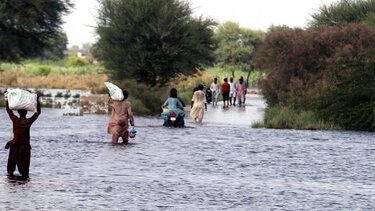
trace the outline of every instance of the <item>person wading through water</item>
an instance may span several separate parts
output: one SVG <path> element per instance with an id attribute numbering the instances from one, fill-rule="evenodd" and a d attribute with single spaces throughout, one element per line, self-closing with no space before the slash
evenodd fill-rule
<path id="1" fill-rule="evenodd" d="M 131 103 L 127 100 L 128 96 L 128 91 L 126 90 L 122 90 L 124 98 L 124 99 L 120 101 L 111 99 L 109 96 L 108 103 L 112 108 L 112 114 L 108 124 L 108 128 L 107 130 L 109 134 L 112 134 L 112 144 L 116 144 L 118 143 L 118 139 L 121 137 L 123 141 L 123 144 L 128 144 L 129 133 L 128 131 L 129 125 L 129 121 L 131 126 L 134 126 L 134 120 L 132 111 L 131 107 Z"/>
<path id="2" fill-rule="evenodd" d="M 25 180 L 29 178 L 29 170 L 31 153 L 30 138 L 30 128 L 34 121 L 38 118 L 41 113 L 41 107 L 38 95 L 37 100 L 37 112 L 33 114 L 31 118 L 26 118 L 27 110 L 17 110 L 19 117 L 17 117 L 9 107 L 9 101 L 6 102 L 6 109 L 9 116 L 13 124 L 13 134 L 14 136 L 12 140 L 8 141 L 5 147 L 6 149 L 10 148 L 9 153 L 7 168 L 7 174 L 10 178 L 15 176 L 13 174 L 17 166 L 18 170 L 21 175 L 21 179 L 25 179 Z"/>
<path id="3" fill-rule="evenodd" d="M 207 110 L 207 103 L 206 99 L 205 94 L 203 91 L 204 86 L 201 84 L 200 84 L 197 91 L 195 91 L 192 98 L 190 115 L 193 120 L 194 123 L 202 123 L 202 122 L 204 115 L 204 111 Z"/>

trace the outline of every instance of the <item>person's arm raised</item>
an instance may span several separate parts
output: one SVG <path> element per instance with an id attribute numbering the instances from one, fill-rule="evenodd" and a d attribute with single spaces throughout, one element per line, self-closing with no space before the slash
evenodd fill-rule
<path id="1" fill-rule="evenodd" d="M 37 99 L 37 112 L 39 116 L 41 113 L 41 104 L 39 98 L 40 100 L 40 96 L 38 94 Z"/>
<path id="2" fill-rule="evenodd" d="M 6 110 L 11 120 L 15 120 L 13 119 L 17 118 L 14 114 L 12 110 L 9 108 L 9 103 L 7 99 L 6 104 Z"/>
<path id="3" fill-rule="evenodd" d="M 37 112 L 33 114 L 31 118 L 30 119 L 31 121 L 35 121 L 41 113 L 41 104 L 39 100 L 40 96 L 38 94 L 37 99 Z"/>

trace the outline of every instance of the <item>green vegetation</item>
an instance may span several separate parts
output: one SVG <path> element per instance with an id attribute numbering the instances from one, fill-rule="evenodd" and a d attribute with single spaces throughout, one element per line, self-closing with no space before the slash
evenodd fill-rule
<path id="1" fill-rule="evenodd" d="M 103 61 L 104 66 L 112 71 L 111 78 L 124 80 L 122 79 L 132 78 L 136 80 L 152 86 L 158 85 L 163 86 L 171 79 L 181 74 L 189 75 L 198 72 L 196 68 L 204 65 L 211 64 L 214 59 L 213 54 L 214 47 L 213 38 L 213 27 L 215 24 L 211 19 L 193 18 L 192 11 L 188 2 L 176 0 L 129 0 L 125 1 L 105 0 L 101 0 L 100 3 L 97 32 L 99 36 L 95 53 L 98 58 Z"/>
<path id="2" fill-rule="evenodd" d="M 235 71 L 240 70 L 249 72 L 243 75 L 247 79 L 247 74 L 253 71 L 253 56 L 255 51 L 257 47 L 262 41 L 264 37 L 264 33 L 260 31 L 257 31 L 244 28 L 241 28 L 238 23 L 231 22 L 227 22 L 219 26 L 215 32 L 214 37 L 217 43 L 217 47 L 215 51 L 215 54 L 218 67 L 221 67 L 232 72 L 232 77 L 235 77 Z"/>
<path id="3" fill-rule="evenodd" d="M 275 107 L 287 107 L 296 111 L 313 111 L 320 120 L 333 123 L 344 129 L 375 131 L 375 119 L 374 105 L 375 97 L 375 77 L 373 56 L 375 51 L 375 29 L 362 24 L 349 24 L 344 26 L 312 29 L 306 30 L 294 29 L 272 32 L 268 34 L 258 52 L 257 59 L 259 67 L 264 68 L 268 73 L 267 79 L 261 82 L 260 86 L 268 105 L 271 109 Z"/>
<path id="4" fill-rule="evenodd" d="M 256 59 L 258 68 L 263 68 L 267 73 L 267 78 L 260 83 L 260 87 L 269 107 L 266 111 L 265 123 L 255 123 L 255 127 L 288 128 L 306 129 L 311 128 L 327 129 L 336 128 L 355 130 L 375 131 L 375 67 L 374 63 L 375 43 L 375 0 L 342 0 L 330 5 L 323 5 L 317 12 L 313 14 L 309 29 L 305 30 L 285 27 L 272 27 L 258 50 Z"/>
<path id="5" fill-rule="evenodd" d="M 130 98 L 137 114 L 156 114 L 160 112 L 160 106 L 168 96 L 170 88 L 177 88 L 180 95 L 189 105 L 193 88 L 202 83 L 207 88 L 215 76 L 221 81 L 232 76 L 236 81 L 242 75 L 250 86 L 257 86 L 258 82 L 268 106 L 264 123 L 255 123 L 257 127 L 309 129 L 330 129 L 337 128 L 358 130 L 375 131 L 375 0 L 342 0 L 328 6 L 324 5 L 315 13 L 308 29 L 292 28 L 285 26 L 271 26 L 267 33 L 243 28 L 231 21 L 218 26 L 211 19 L 193 18 L 191 6 L 187 1 L 171 0 L 131 0 L 124 1 L 100 0 L 97 32 L 100 40 L 92 46 L 96 58 L 100 60 L 101 64 L 90 64 L 86 59 L 72 55 L 66 60 L 52 62 L 44 60 L 57 60 L 63 57 L 67 39 L 65 34 L 60 31 L 61 16 L 69 11 L 72 6 L 69 0 L 65 1 L 36 0 L 32 1 L 0 1 L 0 86 L 2 87 L 81 89 L 90 90 L 94 93 L 106 93 L 105 81 L 110 80 L 130 91 Z M 92 62 L 91 49 L 87 54 Z M 37 58 L 42 60 L 27 60 Z"/>
<path id="6" fill-rule="evenodd" d="M 319 10 L 316 13 L 312 14 L 312 20 L 310 23 L 310 27 L 327 27 L 332 26 L 345 25 L 349 23 L 365 23 L 372 26 L 375 26 L 375 0 L 341 0 L 337 2 L 330 5 L 325 5 L 321 6 Z"/>
<path id="7" fill-rule="evenodd" d="M 214 67 L 207 69 L 207 73 L 211 76 L 213 77 L 217 77 L 220 82 L 225 78 L 230 78 L 234 73 L 234 79 L 238 79 L 237 80 L 242 76 L 246 77 L 247 72 L 241 70 L 237 70 L 233 71 L 233 72 L 227 69 L 219 67 Z M 212 83 L 212 81 L 209 81 L 209 84 L 206 85 L 208 85 Z"/>
<path id="8" fill-rule="evenodd" d="M 318 102 L 319 113 L 321 118 L 330 121 L 339 122 L 342 127 L 346 129 L 365 130 L 375 131 L 375 72 L 374 74 L 375 66 L 375 61 L 366 62 L 361 60 L 345 65 L 347 66 L 339 71 L 347 72 L 349 74 L 342 75 L 339 82 L 336 87 L 331 87 Z M 365 58 L 372 58 L 373 53 L 372 51 L 370 56 Z"/>
<path id="9" fill-rule="evenodd" d="M 27 60 L 20 63 L 0 63 L 0 71 L 24 71 L 34 76 L 46 76 L 50 74 L 67 75 L 80 75 L 100 73 L 104 73 L 105 71 L 104 67 L 100 65 L 96 64 L 90 64 L 84 59 L 80 58 L 76 56 L 72 56 L 65 60 L 55 61 Z"/>
<path id="10" fill-rule="evenodd" d="M 48 88 L 71 89 L 80 89 L 91 90 L 96 93 L 104 87 L 104 81 L 108 80 L 107 74 L 106 74 L 104 69 L 101 65 L 89 64 L 82 66 L 69 66 L 68 61 L 57 61 L 57 62 L 33 60 L 27 60 L 19 64 L 11 63 L 0 63 L 0 87 L 9 87 L 32 88 Z"/>
<path id="11" fill-rule="evenodd" d="M 266 112 L 264 123 L 257 122 L 252 125 L 252 127 L 257 128 L 263 128 L 261 127 L 280 129 L 294 129 L 313 130 L 317 130 L 338 129 L 340 128 L 331 123 L 326 122 L 320 119 L 316 112 L 310 111 L 304 111 L 296 112 L 296 109 L 285 107 L 275 106 L 267 109 Z"/>
<path id="12" fill-rule="evenodd" d="M 72 5 L 69 0 L 56 0 L 52 1 L 48 0 L 36 0 L 30 1 L 18 0 L 6 1 L 2 0 L 0 3 L 0 57 L 0 61 L 19 61 L 26 58 L 36 58 L 41 57 L 48 49 L 50 53 L 57 50 L 56 46 L 51 46 L 57 42 L 64 42 L 60 26 L 63 22 L 62 16 L 71 10 Z M 66 50 L 66 45 L 62 47 Z"/>

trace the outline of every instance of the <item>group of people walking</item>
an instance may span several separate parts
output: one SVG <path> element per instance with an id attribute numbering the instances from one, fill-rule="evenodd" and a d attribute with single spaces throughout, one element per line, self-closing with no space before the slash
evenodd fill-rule
<path id="1" fill-rule="evenodd" d="M 217 106 L 218 101 L 221 93 L 222 94 L 223 102 L 224 103 L 223 108 L 227 108 L 231 105 L 235 106 L 238 99 L 238 105 L 240 106 L 245 104 L 247 87 L 242 77 L 240 77 L 238 83 L 234 82 L 233 78 L 231 77 L 228 83 L 228 78 L 224 78 L 224 83 L 222 84 L 219 83 L 217 78 L 215 78 L 207 91 L 211 93 L 212 103 L 213 106 Z M 163 111 L 161 116 L 164 120 L 164 126 L 171 126 L 169 120 L 171 113 L 176 114 L 176 122 L 182 122 L 179 126 L 184 126 L 184 119 L 185 114 L 184 110 L 185 104 L 182 99 L 177 96 L 177 90 L 174 88 L 172 88 L 169 97 L 162 106 Z M 207 94 L 209 93 L 203 91 L 204 87 L 201 83 L 193 91 L 193 95 L 192 99 L 191 104 L 190 116 L 194 123 L 202 123 L 204 113 L 207 109 L 207 105 L 209 102 Z"/>
<path id="2" fill-rule="evenodd" d="M 222 94 L 223 104 L 223 108 L 228 108 L 230 104 L 231 105 L 236 105 L 236 100 L 238 100 L 238 105 L 240 106 L 245 104 L 246 97 L 247 87 L 242 76 L 241 76 L 238 83 L 234 82 L 233 77 L 230 78 L 229 83 L 227 78 L 223 79 L 224 83 L 220 84 L 217 79 L 218 78 L 214 78 L 214 80 L 210 86 L 209 92 L 210 90 L 212 97 L 212 105 L 217 107 L 217 103 L 221 94 Z"/>

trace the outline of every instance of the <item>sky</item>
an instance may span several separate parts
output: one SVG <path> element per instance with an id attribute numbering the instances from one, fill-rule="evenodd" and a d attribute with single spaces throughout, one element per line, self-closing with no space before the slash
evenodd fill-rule
<path id="1" fill-rule="evenodd" d="M 305 28 L 311 19 L 311 15 L 318 10 L 321 5 L 329 5 L 339 0 L 188 0 L 191 4 L 195 17 L 201 16 L 214 19 L 219 23 L 223 23 L 227 21 L 232 21 L 237 23 L 242 27 L 258 30 L 266 31 L 271 25 L 286 25 L 290 27 L 298 27 Z M 74 0 L 75 7 L 70 14 L 64 17 L 65 24 L 62 26 L 68 36 L 69 46 L 76 45 L 80 46 L 85 43 L 94 43 L 97 38 L 95 34 L 96 19 L 95 19 L 98 7 L 97 0 Z"/>

